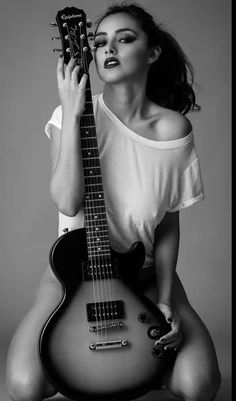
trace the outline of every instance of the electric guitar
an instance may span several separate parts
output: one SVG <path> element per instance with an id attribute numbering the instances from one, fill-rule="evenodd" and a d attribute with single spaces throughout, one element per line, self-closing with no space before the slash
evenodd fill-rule
<path id="1" fill-rule="evenodd" d="M 126 254 L 120 254 L 111 249 L 110 245 L 102 180 L 89 75 L 89 66 L 93 58 L 89 44 L 91 34 L 87 34 L 87 23 L 84 11 L 73 7 L 68 7 L 57 13 L 56 19 L 59 29 L 65 63 L 74 55 L 81 65 L 81 74 L 88 74 L 85 109 L 80 121 L 81 142 L 85 191 L 84 203 L 85 227 L 66 232 L 56 240 L 50 251 L 50 266 L 63 287 L 62 299 L 43 327 L 39 341 L 39 353 L 42 365 L 49 380 L 60 393 L 75 400 L 103 400 L 122 401 L 134 399 L 150 391 L 166 370 L 173 356 L 172 351 L 164 351 L 162 345 L 155 347 L 154 342 L 171 329 L 160 310 L 138 289 L 136 284 L 139 271 L 144 263 L 145 249 L 141 242 L 135 242 Z"/>

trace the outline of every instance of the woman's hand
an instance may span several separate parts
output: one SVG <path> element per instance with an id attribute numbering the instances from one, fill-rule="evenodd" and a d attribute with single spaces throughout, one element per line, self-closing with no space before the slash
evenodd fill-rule
<path id="1" fill-rule="evenodd" d="M 156 345 L 160 344 L 164 345 L 164 350 L 169 350 L 173 349 L 177 352 L 180 348 L 182 343 L 183 337 L 183 335 L 180 327 L 181 325 L 181 321 L 179 316 L 173 308 L 169 305 L 165 303 L 159 302 L 157 306 L 161 312 L 162 312 L 165 317 L 167 322 L 171 324 L 171 331 L 170 331 L 155 342 Z"/>
<path id="2" fill-rule="evenodd" d="M 63 112 L 63 116 L 69 116 L 75 118 L 80 118 L 84 110 L 85 106 L 85 96 L 86 84 L 88 76 L 84 73 L 79 83 L 78 81 L 80 66 L 76 64 L 76 58 L 71 58 L 67 66 L 64 63 L 64 57 L 59 57 L 57 68 L 57 79 L 59 95 L 61 102 Z"/>

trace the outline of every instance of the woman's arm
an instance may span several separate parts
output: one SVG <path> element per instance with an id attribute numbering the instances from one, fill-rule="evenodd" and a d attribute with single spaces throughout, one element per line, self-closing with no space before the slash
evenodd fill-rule
<path id="1" fill-rule="evenodd" d="M 156 230 L 155 237 L 154 252 L 156 271 L 157 284 L 158 298 L 158 303 L 163 303 L 171 306 L 171 294 L 172 290 L 173 278 L 178 258 L 179 244 L 180 235 L 179 218 L 179 212 L 174 212 L 172 213 L 167 213 L 161 222 L 158 226 Z"/>
<path id="2" fill-rule="evenodd" d="M 72 216 L 76 215 L 82 204 L 84 196 L 84 182 L 81 152 L 80 127 L 80 118 L 83 112 L 85 101 L 85 93 L 87 77 L 85 74 L 78 83 L 79 66 L 76 63 L 75 59 L 71 59 L 67 66 L 64 65 L 63 58 L 59 58 L 58 62 L 57 71 L 58 90 L 61 102 L 63 115 L 62 127 L 60 131 L 54 126 L 51 137 L 51 144 L 52 174 L 50 186 L 51 197 L 58 206 L 58 210 L 67 215 Z"/>
<path id="3" fill-rule="evenodd" d="M 178 256 L 180 235 L 179 220 L 179 212 L 175 212 L 171 213 L 167 213 L 158 227 L 156 231 L 155 240 L 155 246 L 154 250 L 155 254 L 155 261 L 157 282 L 158 300 L 157 306 L 164 315 L 167 322 L 171 324 L 171 327 L 169 332 L 156 341 L 157 346 L 160 342 L 164 347 L 164 349 L 173 349 L 178 350 L 181 346 L 183 337 L 181 329 L 181 321 L 179 316 L 174 309 L 172 305 L 172 287 Z"/>

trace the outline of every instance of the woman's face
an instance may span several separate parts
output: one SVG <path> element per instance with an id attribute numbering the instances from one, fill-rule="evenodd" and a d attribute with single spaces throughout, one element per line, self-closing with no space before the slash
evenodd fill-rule
<path id="1" fill-rule="evenodd" d="M 141 28 L 136 20 L 126 13 L 116 13 L 118 14 L 111 15 L 102 20 L 97 29 L 95 37 L 95 47 L 96 45 L 95 61 L 99 77 L 106 83 L 114 83 L 129 82 L 140 79 L 143 74 L 147 72 L 149 63 L 150 50 L 147 44 L 147 38 L 146 34 Z"/>

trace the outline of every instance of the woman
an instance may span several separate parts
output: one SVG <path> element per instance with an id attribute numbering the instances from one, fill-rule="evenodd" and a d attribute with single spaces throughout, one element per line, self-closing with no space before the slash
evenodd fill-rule
<path id="1" fill-rule="evenodd" d="M 167 321 L 171 323 L 171 331 L 160 339 L 167 349 L 174 349 L 176 353 L 175 364 L 166 374 L 162 384 L 173 394 L 187 401 L 209 401 L 215 399 L 220 383 L 220 376 L 215 349 L 207 329 L 190 304 L 175 270 L 178 256 L 180 232 L 179 223 L 179 210 L 204 198 L 197 154 L 194 145 L 191 123 L 184 115 L 191 109 L 197 109 L 191 78 L 192 72 L 190 64 L 175 39 L 154 22 L 151 16 L 138 6 L 121 4 L 110 8 L 98 21 L 95 34 L 95 59 L 98 75 L 104 82 L 104 93 L 93 97 L 93 101 L 107 210 L 111 245 L 117 251 L 126 251 L 134 241 L 141 240 L 146 247 L 146 258 L 140 277 L 140 283 L 153 282 L 145 287 L 145 292 L 164 314 Z M 66 67 L 59 57 L 57 72 L 58 87 L 61 105 L 56 108 L 45 132 L 50 136 L 52 166 L 51 195 L 59 210 L 59 235 L 65 227 L 72 229 L 83 226 L 84 181 L 81 157 L 79 126 L 84 107 L 87 76 L 83 76 L 78 84 L 79 68 L 72 58 Z M 34 305 L 17 330 L 9 349 L 7 367 L 8 390 L 12 400 L 38 401 L 55 394 L 56 390 L 47 382 L 38 359 L 38 339 L 42 326 L 61 298 L 61 287 L 48 266 L 42 279 Z"/>

